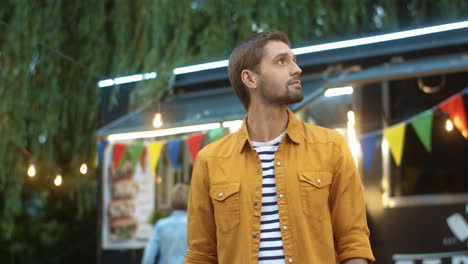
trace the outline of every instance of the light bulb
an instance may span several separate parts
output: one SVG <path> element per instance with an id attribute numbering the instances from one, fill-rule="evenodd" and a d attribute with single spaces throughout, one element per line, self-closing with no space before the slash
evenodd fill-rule
<path id="1" fill-rule="evenodd" d="M 157 176 L 156 181 L 157 184 L 161 184 L 162 182 L 162 177 L 161 176 Z"/>
<path id="2" fill-rule="evenodd" d="M 87 173 L 88 169 L 86 163 L 83 163 L 80 168 L 81 175 L 82 173 L 83 175 Z"/>
<path id="3" fill-rule="evenodd" d="M 54 180 L 54 184 L 57 186 L 60 186 L 62 183 L 62 176 L 59 174 L 58 173 Z"/>
<path id="4" fill-rule="evenodd" d="M 445 127 L 448 132 L 452 131 L 453 129 L 453 124 L 451 120 L 449 119 L 447 119 L 446 122 Z"/>
<path id="5" fill-rule="evenodd" d="M 157 128 L 161 127 L 163 123 L 162 121 L 162 117 L 160 113 L 158 113 L 160 112 L 156 113 L 153 119 L 153 127 Z"/>
<path id="6" fill-rule="evenodd" d="M 27 173 L 29 177 L 34 177 L 36 174 L 36 170 L 34 164 L 30 164 L 29 168 L 28 169 Z"/>

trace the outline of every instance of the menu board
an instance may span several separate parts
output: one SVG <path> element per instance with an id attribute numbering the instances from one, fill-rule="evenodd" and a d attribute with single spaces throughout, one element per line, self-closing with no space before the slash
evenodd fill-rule
<path id="1" fill-rule="evenodd" d="M 154 195 L 155 189 L 153 177 L 149 169 L 148 162 L 148 158 L 145 154 L 138 162 L 133 162 L 130 155 L 124 155 L 116 167 L 113 155 L 113 146 L 109 146 L 111 147 L 105 152 L 102 167 L 103 171 L 102 192 L 103 197 L 102 202 L 102 249 L 136 249 L 145 247 L 152 234 L 153 227 L 150 223 L 150 218 L 154 208 Z"/>

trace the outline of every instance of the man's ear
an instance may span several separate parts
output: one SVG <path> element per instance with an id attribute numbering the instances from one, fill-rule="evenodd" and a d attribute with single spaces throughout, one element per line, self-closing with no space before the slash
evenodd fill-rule
<path id="1" fill-rule="evenodd" d="M 253 89 L 257 88 L 257 74 L 254 72 L 250 70 L 244 69 L 241 73 L 241 78 L 244 84 L 247 88 Z"/>

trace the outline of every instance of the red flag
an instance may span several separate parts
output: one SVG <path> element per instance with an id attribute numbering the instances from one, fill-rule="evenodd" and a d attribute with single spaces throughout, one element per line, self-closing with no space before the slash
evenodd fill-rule
<path id="1" fill-rule="evenodd" d="M 121 161 L 125 152 L 127 145 L 120 143 L 116 143 L 113 147 L 113 165 L 114 169 L 118 170 Z"/>
<path id="2" fill-rule="evenodd" d="M 142 151 L 140 158 L 140 164 L 143 170 L 144 172 L 145 170 L 146 160 L 146 156 L 147 150 L 146 145 Z"/>
<path id="3" fill-rule="evenodd" d="M 460 94 L 441 104 L 440 104 L 439 108 L 443 111 L 446 112 L 450 115 L 450 119 L 451 119 L 455 126 L 462 134 L 465 138 L 468 138 L 468 130 L 467 126 L 465 108 L 463 99 L 462 94 Z"/>
<path id="4" fill-rule="evenodd" d="M 202 142 L 203 134 L 202 132 L 198 133 L 188 136 L 187 141 L 192 160 L 192 162 L 194 161 L 200 148 Z"/>

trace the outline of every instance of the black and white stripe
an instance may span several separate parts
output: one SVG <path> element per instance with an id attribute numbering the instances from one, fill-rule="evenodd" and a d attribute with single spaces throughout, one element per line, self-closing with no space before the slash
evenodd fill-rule
<path id="1" fill-rule="evenodd" d="M 252 142 L 253 147 L 257 152 L 262 163 L 263 174 L 262 183 L 262 192 L 261 225 L 259 255 L 258 264 L 285 264 L 285 259 L 281 231 L 280 227 L 278 207 L 276 193 L 276 182 L 274 170 L 274 155 L 285 132 L 283 132 L 280 136 L 273 140 L 268 142 Z"/>

